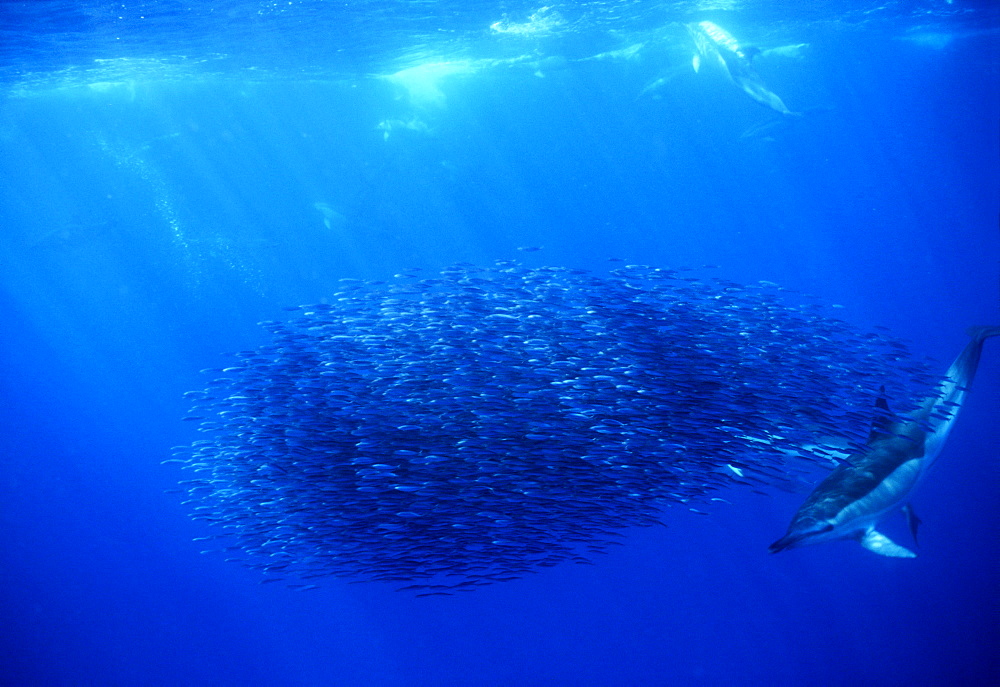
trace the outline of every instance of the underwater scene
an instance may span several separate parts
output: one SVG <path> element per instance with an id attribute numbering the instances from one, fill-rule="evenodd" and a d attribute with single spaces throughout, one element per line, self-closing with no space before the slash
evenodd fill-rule
<path id="1" fill-rule="evenodd" d="M 995 685 L 1000 678 L 1000 5 L 962 0 L 777 2 L 350 0 L 95 1 L 39 0 L 0 4 L 0 685 L 607 686 L 712 685 Z"/>

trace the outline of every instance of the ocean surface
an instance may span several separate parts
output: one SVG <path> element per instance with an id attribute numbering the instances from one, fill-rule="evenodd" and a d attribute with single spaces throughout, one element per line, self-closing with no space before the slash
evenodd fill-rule
<path id="1" fill-rule="evenodd" d="M 349 279 L 384 281 L 417 268 L 430 275 L 457 263 L 488 266 L 498 260 L 605 273 L 619 261 L 665 268 L 714 266 L 710 274 L 740 284 L 771 282 L 812 297 L 854 328 L 884 327 L 941 374 L 965 344 L 969 326 L 1000 324 L 1000 10 L 989 2 L 612 2 L 540 3 L 440 0 L 133 2 L 34 0 L 0 5 L 0 685 L 990 685 L 1000 681 L 1000 340 L 987 340 L 976 382 L 941 458 L 911 500 L 923 523 L 915 559 L 885 558 L 846 540 L 770 554 L 811 485 L 725 486 L 695 509 L 665 503 L 661 526 L 624 528 L 621 543 L 582 566 L 569 561 L 459 595 L 418 597 L 387 582 L 325 576 L 311 588 L 262 583 L 263 574 L 211 550 L 213 529 L 192 515 L 171 450 L 201 439 L 184 393 L 205 388 L 228 354 L 269 344 L 262 321 L 288 321 L 290 306 L 330 302 Z M 757 103 L 708 53 L 694 70 L 695 44 L 686 26 L 707 20 L 730 32 L 763 83 L 794 115 Z M 913 546 L 902 514 L 893 514 L 880 529 L 900 544 Z"/>

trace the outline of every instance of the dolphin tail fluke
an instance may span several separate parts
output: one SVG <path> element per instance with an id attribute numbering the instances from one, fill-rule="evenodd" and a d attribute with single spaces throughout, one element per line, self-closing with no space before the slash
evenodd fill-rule
<path id="1" fill-rule="evenodd" d="M 994 336 L 1000 336 L 1000 326 L 973 326 L 968 329 L 967 333 L 974 341 L 979 342 Z"/>
<path id="2" fill-rule="evenodd" d="M 948 370 L 946 376 L 961 386 L 968 387 L 975 376 L 984 342 L 988 338 L 1000 335 L 1000 326 L 975 326 L 968 329 L 967 334 L 972 338 L 966 347 Z"/>
<path id="3" fill-rule="evenodd" d="M 867 549 L 882 556 L 905 558 L 916 558 L 915 553 L 893 542 L 886 536 L 874 530 L 870 530 L 860 537 L 860 544 Z"/>

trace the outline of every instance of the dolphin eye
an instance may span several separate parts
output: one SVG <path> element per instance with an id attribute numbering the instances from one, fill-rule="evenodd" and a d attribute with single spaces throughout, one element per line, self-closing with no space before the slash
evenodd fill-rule
<path id="1" fill-rule="evenodd" d="M 832 531 L 834 529 L 834 525 L 832 524 L 827 524 L 819 530 L 818 531 L 819 533 L 823 533 Z"/>

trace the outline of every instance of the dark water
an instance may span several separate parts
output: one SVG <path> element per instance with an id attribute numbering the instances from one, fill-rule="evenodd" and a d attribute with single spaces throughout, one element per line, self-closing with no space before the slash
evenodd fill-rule
<path id="1" fill-rule="evenodd" d="M 220 353 L 250 349 L 268 339 L 256 322 L 283 318 L 282 307 L 327 299 L 343 278 L 384 279 L 410 266 L 434 270 L 461 260 L 485 265 L 499 258 L 606 271 L 610 256 L 660 266 L 716 264 L 719 276 L 743 283 L 765 279 L 814 294 L 855 326 L 886 326 L 943 369 L 964 345 L 967 326 L 998 322 L 1000 27 L 994 8 L 959 1 L 906 4 L 770 3 L 716 8 L 688 3 L 577 3 L 544 8 L 523 3 L 117 3 L 24 2 L 0 4 L 0 542 L 0 682 L 16 685 L 204 684 L 343 685 L 990 684 L 998 681 L 1000 428 L 1000 344 L 987 342 L 975 387 L 940 461 L 912 500 L 924 523 L 918 559 L 883 559 L 848 541 L 768 555 L 805 493 L 734 489 L 705 516 L 668 508 L 664 528 L 628 530 L 625 544 L 588 566 L 568 564 L 461 596 L 417 599 L 379 584 L 330 580 L 308 593 L 260 583 L 259 573 L 199 552 L 208 529 L 191 521 L 173 488 L 182 474 L 164 461 L 172 447 L 196 440 L 181 394 L 206 384 L 198 369 L 225 365 Z M 739 92 L 718 70 L 691 70 L 692 44 L 680 22 L 711 20 L 764 51 L 754 60 L 763 82 L 803 117 L 783 120 Z M 889 537 L 909 542 L 902 515 L 883 524 Z"/>

